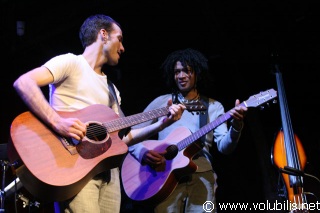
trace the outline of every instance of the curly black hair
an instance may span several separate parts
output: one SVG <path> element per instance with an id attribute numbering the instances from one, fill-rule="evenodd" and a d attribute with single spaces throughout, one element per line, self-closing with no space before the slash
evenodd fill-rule
<path id="1" fill-rule="evenodd" d="M 163 76 L 166 82 L 166 84 L 174 93 L 178 92 L 178 88 L 174 80 L 174 68 L 177 61 L 180 61 L 185 68 L 188 64 L 196 74 L 196 87 L 199 93 L 204 93 L 209 88 L 209 84 L 212 80 L 209 74 L 209 70 L 208 59 L 200 52 L 196 50 L 191 48 L 186 48 L 188 49 L 178 50 L 170 53 L 160 67 L 163 72 Z"/>

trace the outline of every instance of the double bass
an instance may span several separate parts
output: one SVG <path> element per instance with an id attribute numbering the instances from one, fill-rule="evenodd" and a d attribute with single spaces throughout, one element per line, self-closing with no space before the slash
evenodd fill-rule
<path id="1" fill-rule="evenodd" d="M 307 202 L 306 194 L 304 192 L 304 188 L 303 175 L 302 175 L 307 162 L 307 158 L 302 144 L 300 140 L 293 130 L 288 106 L 286 98 L 285 90 L 281 72 L 280 73 L 278 65 L 274 65 L 276 69 L 275 72 L 278 90 L 278 95 L 281 115 L 282 127 L 275 137 L 272 159 L 274 164 L 279 170 L 285 184 L 286 192 L 286 197 L 289 204 L 289 212 L 309 212 L 305 205 Z"/>

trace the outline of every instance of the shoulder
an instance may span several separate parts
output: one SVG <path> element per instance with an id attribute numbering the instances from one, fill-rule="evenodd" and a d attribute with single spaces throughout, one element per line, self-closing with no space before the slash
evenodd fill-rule
<path id="1" fill-rule="evenodd" d="M 57 82 L 65 78 L 70 75 L 74 72 L 78 72 L 76 74 L 77 76 L 81 69 L 78 68 L 84 67 L 83 60 L 82 60 L 80 55 L 76 55 L 71 53 L 65 53 L 67 54 L 62 54 L 54 57 L 52 58 L 44 64 L 42 65 L 45 67 L 49 70 L 54 77 L 54 82 Z"/>
<path id="2" fill-rule="evenodd" d="M 76 55 L 71 53 L 68 53 L 64 54 L 58 55 L 50 59 L 50 60 L 45 63 L 45 66 L 50 66 L 60 64 L 62 65 L 72 63 L 73 61 L 75 62 L 81 60 L 81 56 L 80 55 Z"/>
<path id="3" fill-rule="evenodd" d="M 201 100 L 207 102 L 206 104 L 208 107 L 210 112 L 211 111 L 221 110 L 223 111 L 224 109 L 224 105 L 223 107 L 222 103 L 215 99 L 210 97 L 209 98 L 207 97 L 203 96 L 202 95 Z"/>
<path id="4" fill-rule="evenodd" d="M 51 59 L 74 59 L 81 58 L 81 55 L 76 55 L 72 53 L 64 53 L 66 54 L 61 54 L 54 57 Z"/>
<path id="5" fill-rule="evenodd" d="M 160 102 L 166 102 L 170 99 L 172 99 L 172 95 L 170 94 L 164 94 L 166 95 L 162 95 L 155 98 L 151 103 L 155 102 L 159 103 Z"/>
<path id="6" fill-rule="evenodd" d="M 210 104 L 218 106 L 222 106 L 222 103 L 215 99 L 211 98 L 209 98 L 209 104 Z"/>
<path id="7" fill-rule="evenodd" d="M 167 106 L 167 104 L 168 100 L 172 98 L 171 95 L 172 94 L 164 94 L 166 95 L 162 95 L 157 97 L 150 102 L 146 109 L 147 110 L 153 109 L 165 106 Z"/>
<path id="8" fill-rule="evenodd" d="M 208 105 L 211 106 L 219 107 L 223 107 L 223 105 L 217 100 L 213 98 L 205 96 L 202 95 L 201 98 L 202 101 L 207 102 Z"/>

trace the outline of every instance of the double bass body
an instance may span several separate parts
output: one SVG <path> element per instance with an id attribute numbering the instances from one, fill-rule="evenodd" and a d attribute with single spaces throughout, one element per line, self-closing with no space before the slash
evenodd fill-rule
<path id="1" fill-rule="evenodd" d="M 303 180 L 298 176 L 293 176 L 293 183 L 290 179 L 291 175 L 285 173 L 281 173 L 284 183 L 285 183 L 288 201 L 293 204 L 301 204 L 306 201 L 303 192 Z M 283 168 L 289 165 L 287 158 L 287 150 L 285 142 L 284 135 L 282 130 L 277 133 L 274 144 L 273 151 L 273 161 L 274 165 L 278 168 Z M 294 135 L 295 142 L 298 160 L 300 166 L 299 170 L 304 171 L 305 167 L 307 163 L 307 158 L 302 144 L 300 140 L 297 135 Z"/>

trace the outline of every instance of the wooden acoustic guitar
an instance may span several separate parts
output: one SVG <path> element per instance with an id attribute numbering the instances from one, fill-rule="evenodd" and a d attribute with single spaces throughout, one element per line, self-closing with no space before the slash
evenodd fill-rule
<path id="1" fill-rule="evenodd" d="M 62 137 L 54 132 L 32 113 L 28 111 L 19 115 L 13 120 L 10 131 L 12 152 L 10 161 L 15 161 L 14 157 L 18 156 L 22 162 L 22 166 L 16 169 L 16 173 L 24 187 L 35 197 L 44 201 L 62 201 L 70 198 L 75 195 L 83 188 L 86 183 L 96 175 L 106 170 L 120 166 L 124 156 L 128 152 L 128 147 L 119 137 L 119 131 L 134 125 L 156 118 L 168 115 L 169 111 L 168 107 L 165 107 L 121 118 L 110 108 L 104 105 L 96 104 L 80 110 L 72 112 L 65 112 L 59 111 L 58 114 L 63 117 L 75 117 L 88 124 L 87 133 L 82 141 L 75 141 L 69 138 Z M 204 106 L 197 102 L 183 103 L 188 111 L 200 111 L 205 110 Z"/>
<path id="2" fill-rule="evenodd" d="M 149 205 L 154 205 L 166 199 L 173 191 L 177 185 L 179 180 L 182 176 L 190 174 L 196 171 L 197 167 L 191 160 L 193 156 L 203 148 L 199 142 L 200 138 L 232 117 L 228 112 L 227 112 L 215 120 L 207 124 L 195 132 L 191 134 L 190 130 L 184 127 L 179 127 L 174 130 L 163 140 L 148 140 L 141 142 L 145 149 L 161 152 L 167 151 L 164 157 L 166 158 L 166 163 L 165 168 L 153 168 L 148 165 L 141 164 L 134 156 L 129 153 L 125 157 L 121 167 L 121 178 L 124 190 L 128 197 L 134 201 L 140 202 Z M 242 102 L 241 105 L 248 107 L 257 107 L 277 97 L 277 92 L 272 89 L 268 90 L 252 96 L 246 101 Z"/>

